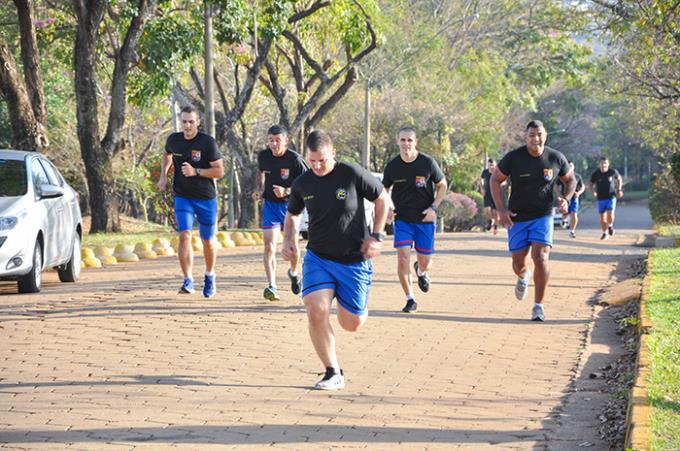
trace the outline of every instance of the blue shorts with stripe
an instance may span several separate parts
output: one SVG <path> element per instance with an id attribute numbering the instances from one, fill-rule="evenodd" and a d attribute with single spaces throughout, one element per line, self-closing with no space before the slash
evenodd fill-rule
<path id="1" fill-rule="evenodd" d="M 193 229 L 195 217 L 199 224 L 199 231 L 201 239 L 205 240 L 209 240 L 213 238 L 216 232 L 217 226 L 217 199 L 192 199 L 179 196 L 176 195 L 174 200 L 175 208 L 175 215 L 177 222 L 179 232 Z"/>
<path id="2" fill-rule="evenodd" d="M 552 242 L 554 227 L 552 215 L 547 215 L 531 220 L 518 222 L 514 222 L 508 231 L 508 245 L 510 252 L 514 253 L 527 248 L 533 243 L 540 243 L 552 246 Z"/>
<path id="3" fill-rule="evenodd" d="M 409 246 L 410 247 L 414 246 L 417 252 L 421 254 L 434 254 L 435 228 L 435 223 L 413 223 L 399 220 L 395 220 L 394 225 L 394 248 Z"/>
<path id="4" fill-rule="evenodd" d="M 568 213 L 578 213 L 580 205 L 580 201 L 578 197 L 574 196 L 569 204 Z"/>
<path id="5" fill-rule="evenodd" d="M 287 202 L 283 202 L 279 203 L 265 200 L 263 201 L 262 218 L 262 229 L 270 229 L 276 227 L 283 228 L 283 226 L 287 209 Z"/>
<path id="6" fill-rule="evenodd" d="M 353 263 L 341 263 L 322 258 L 317 255 L 311 250 L 307 249 L 303 264 L 302 291 L 303 297 L 315 291 L 326 289 L 332 289 L 339 304 L 348 311 L 356 315 L 364 315 L 367 311 L 368 295 L 372 279 L 372 264 L 370 260 Z"/>
<path id="7" fill-rule="evenodd" d="M 597 201 L 598 207 L 598 213 L 602 214 L 606 211 L 615 211 L 616 207 L 616 197 L 611 197 L 613 198 L 603 200 L 599 200 Z"/>

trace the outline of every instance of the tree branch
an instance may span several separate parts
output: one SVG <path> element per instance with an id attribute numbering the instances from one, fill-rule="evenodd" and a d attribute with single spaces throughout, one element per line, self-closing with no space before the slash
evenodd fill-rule
<path id="1" fill-rule="evenodd" d="M 293 15 L 288 19 L 288 24 L 292 24 L 310 15 L 311 15 L 319 9 L 330 5 L 332 3 L 329 1 L 317 1 L 308 8 L 308 9 L 297 13 Z"/>

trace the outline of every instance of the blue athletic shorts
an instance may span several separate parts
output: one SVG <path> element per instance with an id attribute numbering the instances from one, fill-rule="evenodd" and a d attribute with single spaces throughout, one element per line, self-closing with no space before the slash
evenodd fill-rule
<path id="1" fill-rule="evenodd" d="M 175 214 L 178 226 L 178 231 L 180 232 L 193 229 L 194 222 L 194 218 L 198 219 L 200 237 L 204 240 L 209 240 L 213 238 L 216 232 L 217 226 L 217 199 L 192 199 L 179 196 L 175 196 L 174 202 L 175 204 Z"/>
<path id="2" fill-rule="evenodd" d="M 435 223 L 414 223 L 398 220 L 394 220 L 394 247 L 396 248 L 415 245 L 416 252 L 423 254 L 434 254 L 435 228 Z"/>
<path id="3" fill-rule="evenodd" d="M 323 289 L 334 289 L 335 297 L 340 305 L 348 311 L 356 315 L 364 315 L 367 311 L 368 295 L 372 279 L 372 264 L 370 260 L 353 263 L 340 263 L 318 257 L 312 250 L 307 249 L 303 264 L 302 291 L 303 297 L 315 291 Z"/>
<path id="4" fill-rule="evenodd" d="M 616 197 L 612 197 L 612 198 L 604 200 L 598 200 L 598 212 L 601 214 L 608 210 L 613 211 L 615 210 L 616 206 Z"/>
<path id="5" fill-rule="evenodd" d="M 578 213 L 580 205 L 580 200 L 578 197 L 574 196 L 569 204 L 568 213 Z"/>
<path id="6" fill-rule="evenodd" d="M 510 252 L 516 252 L 528 248 L 531 243 L 542 243 L 552 246 L 552 240 L 554 228 L 553 219 L 553 215 L 548 215 L 528 221 L 514 222 L 512 226 L 508 231 L 508 243 Z"/>
<path id="7" fill-rule="evenodd" d="M 283 228 L 283 226 L 287 209 L 287 202 L 278 203 L 270 201 L 264 200 L 262 212 L 262 229 L 270 229 L 276 227 Z"/>

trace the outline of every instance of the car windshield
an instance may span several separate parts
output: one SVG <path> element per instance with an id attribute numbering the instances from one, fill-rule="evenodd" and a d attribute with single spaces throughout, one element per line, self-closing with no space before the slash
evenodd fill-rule
<path id="1" fill-rule="evenodd" d="M 13 160 L 0 158 L 0 196 L 4 197 L 11 196 L 21 196 L 26 194 L 27 190 L 27 177 L 25 164 L 23 160 Z"/>

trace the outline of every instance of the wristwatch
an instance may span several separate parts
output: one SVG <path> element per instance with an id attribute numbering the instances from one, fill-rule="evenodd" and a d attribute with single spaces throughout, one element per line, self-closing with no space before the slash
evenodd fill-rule
<path id="1" fill-rule="evenodd" d="M 199 176 L 200 176 L 201 172 L 201 168 L 196 168 L 196 175 Z"/>
<path id="2" fill-rule="evenodd" d="M 376 241 L 381 242 L 384 240 L 385 236 L 385 234 L 381 232 L 374 232 L 369 235 L 376 240 Z"/>
<path id="3" fill-rule="evenodd" d="M 433 204 L 429 207 L 436 213 L 438 211 L 438 207 L 434 204 Z"/>

